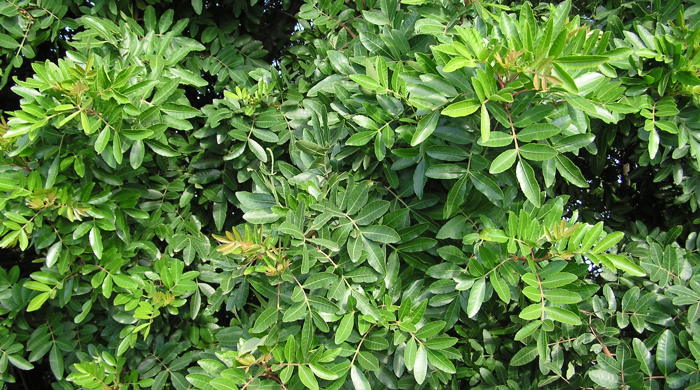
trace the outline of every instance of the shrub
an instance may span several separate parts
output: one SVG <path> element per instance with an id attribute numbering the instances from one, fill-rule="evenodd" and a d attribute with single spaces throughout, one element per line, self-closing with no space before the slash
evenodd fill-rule
<path id="1" fill-rule="evenodd" d="M 542 3 L 408 0 L 241 2 L 18 1 L 1 4 L 0 51 L 7 102 L 0 132 L 0 248 L 18 248 L 0 271 L 0 382 L 26 380 L 22 370 L 49 369 L 53 389 L 239 389 L 248 388 L 319 389 L 500 388 L 700 388 L 700 285 L 696 210 L 700 201 L 700 6 L 681 1 L 621 2 Z M 259 22 L 295 12 L 294 24 Z"/>

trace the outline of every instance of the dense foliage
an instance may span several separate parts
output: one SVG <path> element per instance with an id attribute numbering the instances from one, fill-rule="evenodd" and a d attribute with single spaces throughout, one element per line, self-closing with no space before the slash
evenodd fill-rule
<path id="1" fill-rule="evenodd" d="M 50 381 L 53 389 L 449 389 L 610 388 L 641 389 L 700 389 L 700 264 L 697 210 L 700 205 L 700 5 L 681 0 L 645 1 L 598 0 L 546 3 L 436 0 L 156 1 L 4 0 L 0 5 L 0 61 L 3 114 L 0 123 L 0 247 L 6 248 L 0 271 L 0 384 L 26 383 L 31 372 Z"/>

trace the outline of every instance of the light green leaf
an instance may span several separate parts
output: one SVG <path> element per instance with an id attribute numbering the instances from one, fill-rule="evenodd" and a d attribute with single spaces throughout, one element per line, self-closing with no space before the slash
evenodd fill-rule
<path id="1" fill-rule="evenodd" d="M 546 300 L 553 304 L 574 304 L 582 301 L 581 297 L 578 293 L 571 291 L 563 289 L 544 289 L 543 291 Z"/>
<path id="2" fill-rule="evenodd" d="M 520 146 L 519 151 L 520 155 L 525 158 L 529 160 L 536 161 L 542 161 L 550 159 L 555 157 L 558 153 L 555 149 L 548 145 L 535 143 L 531 143 Z"/>
<path id="3" fill-rule="evenodd" d="M 492 272 L 489 277 L 489 279 L 494 290 L 502 301 L 508 304 L 511 298 L 511 293 L 509 285 L 504 282 L 497 274 L 496 272 Z"/>
<path id="4" fill-rule="evenodd" d="M 110 126 L 105 126 L 99 134 L 95 142 L 94 147 L 95 151 L 98 153 L 102 153 L 102 152 L 106 147 L 110 139 L 111 131 L 109 127 Z"/>
<path id="5" fill-rule="evenodd" d="M 54 343 L 50 351 L 49 356 L 49 360 L 50 368 L 55 377 L 59 379 L 63 378 L 64 370 L 64 362 L 63 355 L 60 351 L 56 344 Z"/>
<path id="6" fill-rule="evenodd" d="M 253 327 L 249 332 L 256 333 L 260 333 L 266 330 L 270 327 L 277 322 L 278 314 L 277 308 L 274 306 L 270 306 L 260 313 L 260 314 L 256 320 Z"/>
<path id="7" fill-rule="evenodd" d="M 434 321 L 426 324 L 418 330 L 415 334 L 416 338 L 427 339 L 431 338 L 435 336 L 443 329 L 445 325 L 445 321 Z"/>
<path id="8" fill-rule="evenodd" d="M 35 367 L 31 363 L 19 355 L 4 354 L 2 355 L 6 355 L 12 365 L 21 370 L 31 370 Z"/>
<path id="9" fill-rule="evenodd" d="M 451 104 L 442 110 L 441 114 L 451 117 L 464 117 L 469 115 L 475 112 L 479 109 L 480 105 L 478 101 L 474 99 L 465 100 Z"/>
<path id="10" fill-rule="evenodd" d="M 46 301 L 50 296 L 50 292 L 42 292 L 34 297 L 29 303 L 26 310 L 28 312 L 30 312 L 38 310 Z"/>
<path id="11" fill-rule="evenodd" d="M 46 266 L 50 268 L 51 267 L 56 263 L 60 255 L 62 247 L 62 245 L 61 241 L 59 241 L 55 243 L 48 249 L 46 257 Z"/>
<path id="12" fill-rule="evenodd" d="M 441 114 L 437 111 L 435 111 L 425 116 L 418 122 L 416 130 L 412 138 L 411 142 L 411 146 L 416 146 L 424 141 L 433 133 L 437 126 Z"/>
<path id="13" fill-rule="evenodd" d="M 426 348 L 422 344 L 418 346 L 416 354 L 415 362 L 414 367 L 414 378 L 418 384 L 422 384 L 426 378 L 427 372 L 427 367 L 428 361 Z"/>
<path id="14" fill-rule="evenodd" d="M 471 288 L 467 305 L 467 314 L 469 318 L 473 318 L 478 312 L 484 300 L 486 286 L 485 282 L 485 278 L 482 277 L 477 280 Z"/>
<path id="15" fill-rule="evenodd" d="M 89 241 L 94 254 L 99 260 L 102 256 L 103 248 L 102 239 L 100 231 L 95 225 L 90 229 L 89 236 Z"/>
<path id="16" fill-rule="evenodd" d="M 517 133 L 517 137 L 519 141 L 525 142 L 529 142 L 537 140 L 543 140 L 551 137 L 556 135 L 560 133 L 562 129 L 559 127 L 552 124 L 546 123 L 537 123 L 529 125 Z"/>
<path id="17" fill-rule="evenodd" d="M 428 356 L 428 360 L 430 364 L 439 370 L 449 374 L 453 374 L 456 373 L 456 369 L 454 365 L 442 352 L 428 349 L 427 352 Z"/>
<path id="18" fill-rule="evenodd" d="M 624 232 L 614 232 L 607 235 L 600 241 L 599 241 L 591 251 L 592 253 L 597 254 L 601 253 L 612 247 L 621 241 L 624 237 Z"/>
<path id="19" fill-rule="evenodd" d="M 378 134 L 377 131 L 363 131 L 354 134 L 346 141 L 346 145 L 353 146 L 362 146 L 366 144 L 374 138 Z"/>
<path id="20" fill-rule="evenodd" d="M 411 337 L 407 343 L 404 349 L 404 361 L 405 365 L 408 370 L 413 370 L 415 363 L 417 351 L 417 345 L 415 339 Z"/>
<path id="21" fill-rule="evenodd" d="M 580 317 L 568 310 L 559 307 L 547 306 L 545 308 L 545 312 L 549 318 L 553 320 L 572 325 L 581 325 Z"/>
<path id="22" fill-rule="evenodd" d="M 355 390 L 371 390 L 371 387 L 367 379 L 360 369 L 358 369 L 356 365 L 352 365 L 350 374 L 353 385 Z"/>
<path id="23" fill-rule="evenodd" d="M 139 287 L 138 283 L 128 275 L 124 274 L 112 274 L 111 276 L 114 282 L 120 287 L 129 290 L 134 290 Z"/>
<path id="24" fill-rule="evenodd" d="M 587 372 L 592 381 L 601 386 L 607 388 L 611 389 L 618 388 L 619 384 L 619 376 L 615 374 L 605 370 L 601 369 L 597 369 Z"/>
<path id="25" fill-rule="evenodd" d="M 608 59 L 608 56 L 598 55 L 578 55 L 574 56 L 570 56 L 560 57 L 555 60 L 555 63 L 571 68 L 594 68 L 598 65 L 605 63 Z"/>
<path id="26" fill-rule="evenodd" d="M 530 345 L 531 346 L 526 346 L 522 348 L 515 353 L 512 357 L 510 361 L 510 365 L 516 367 L 525 365 L 533 360 L 537 357 L 538 353 L 536 346 Z"/>
<path id="27" fill-rule="evenodd" d="M 307 303 L 305 302 L 300 302 L 293 305 L 285 311 L 283 317 L 282 322 L 291 322 L 296 321 L 302 318 L 306 315 Z"/>
<path id="28" fill-rule="evenodd" d="M 504 151 L 495 158 L 491 163 L 489 169 L 489 173 L 493 174 L 497 174 L 502 172 L 510 168 L 515 162 L 518 153 L 516 149 L 510 149 L 505 151 Z"/>
<path id="29" fill-rule="evenodd" d="M 357 83 L 361 86 L 367 89 L 374 91 L 379 91 L 384 89 L 379 82 L 370 77 L 366 75 L 358 74 L 353 74 L 349 76 L 351 80 L 355 81 Z"/>
<path id="30" fill-rule="evenodd" d="M 250 138 L 246 141 L 248 142 L 248 146 L 251 151 L 255 155 L 257 159 L 264 163 L 266 163 L 268 160 L 267 154 L 263 148 L 258 142 L 251 138 Z"/>
<path id="31" fill-rule="evenodd" d="M 485 103 L 482 103 L 481 108 L 480 122 L 481 138 L 481 142 L 488 142 L 490 137 L 491 127 L 489 114 Z"/>
<path id="32" fill-rule="evenodd" d="M 660 138 L 656 130 L 652 129 L 649 135 L 648 148 L 649 155 L 651 159 L 654 159 L 657 153 L 659 148 Z"/>
<path id="33" fill-rule="evenodd" d="M 675 369 L 677 355 L 675 339 L 671 329 L 666 329 L 658 339 L 656 351 L 656 362 L 659 369 L 664 375 L 667 375 Z"/>
<path id="34" fill-rule="evenodd" d="M 373 225 L 360 228 L 362 235 L 369 240 L 381 243 L 395 243 L 401 240 L 401 238 L 395 230 L 387 226 L 381 225 Z"/>
<path id="35" fill-rule="evenodd" d="M 581 172 L 580 168 L 576 165 L 566 156 L 562 154 L 557 154 L 555 158 L 556 167 L 562 177 L 570 183 L 578 187 L 583 188 L 587 188 L 589 185 L 585 178 Z"/>
<path id="36" fill-rule="evenodd" d="M 337 329 L 335 335 L 335 344 L 341 344 L 348 339 L 352 332 L 354 324 L 354 312 L 350 312 L 345 315 L 340 322 Z"/>
<path id="37" fill-rule="evenodd" d="M 516 164 L 516 176 L 522 191 L 530 202 L 537 207 L 541 207 L 541 197 L 539 184 L 536 179 L 533 168 L 526 162 L 521 160 Z"/>
<path id="38" fill-rule="evenodd" d="M 632 343 L 635 356 L 640 363 L 640 368 L 647 376 L 652 374 L 651 368 L 652 358 L 651 354 L 649 350 L 646 346 L 644 342 L 637 338 L 634 338 Z"/>
<path id="39" fill-rule="evenodd" d="M 315 376 L 310 368 L 305 365 L 299 365 L 298 367 L 299 377 L 301 381 L 308 389 L 315 390 L 319 390 L 319 386 Z"/>

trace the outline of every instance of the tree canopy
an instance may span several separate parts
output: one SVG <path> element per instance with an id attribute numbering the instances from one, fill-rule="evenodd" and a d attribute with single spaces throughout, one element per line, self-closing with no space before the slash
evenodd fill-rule
<path id="1" fill-rule="evenodd" d="M 685 0 L 647 1 L 600 0 L 541 2 L 461 0 L 190 0 L 5 0 L 0 5 L 0 384 L 6 387 L 69 389 L 520 389 L 543 388 L 700 389 L 700 236 L 700 3 Z"/>

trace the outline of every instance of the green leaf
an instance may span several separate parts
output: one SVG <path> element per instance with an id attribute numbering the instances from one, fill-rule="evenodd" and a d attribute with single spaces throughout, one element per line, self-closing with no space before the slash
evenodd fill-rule
<path id="1" fill-rule="evenodd" d="M 561 128 L 552 124 L 546 123 L 538 123 L 529 125 L 517 133 L 517 137 L 519 141 L 525 142 L 529 142 L 537 140 L 543 140 L 555 136 L 561 132 Z"/>
<path id="2" fill-rule="evenodd" d="M 333 380 L 337 379 L 341 376 L 332 371 L 328 368 L 319 364 L 311 363 L 310 362 L 309 366 L 313 373 L 318 377 L 325 380 Z"/>
<path id="3" fill-rule="evenodd" d="M 562 154 L 557 154 L 555 158 L 556 167 L 562 177 L 570 183 L 578 187 L 583 188 L 587 188 L 589 185 L 585 178 L 581 172 L 578 166 L 573 163 L 570 159 Z"/>
<path id="4" fill-rule="evenodd" d="M 410 146 L 415 146 L 421 143 L 427 139 L 435 130 L 437 126 L 440 116 L 440 112 L 435 111 L 425 116 L 418 122 L 416 130 L 411 140 Z"/>
<path id="5" fill-rule="evenodd" d="M 533 360 L 537 357 L 538 353 L 536 346 L 530 345 L 531 346 L 526 346 L 522 348 L 515 353 L 512 357 L 510 361 L 510 365 L 516 367 L 525 365 Z"/>
<path id="6" fill-rule="evenodd" d="M 112 274 L 111 276 L 115 284 L 119 285 L 118 286 L 128 290 L 134 290 L 139 287 L 138 283 L 128 275 L 122 274 Z"/>
<path id="7" fill-rule="evenodd" d="M 507 242 L 510 238 L 501 229 L 489 228 L 485 228 L 479 232 L 479 236 L 482 240 L 494 242 L 503 243 Z"/>
<path id="8" fill-rule="evenodd" d="M 381 243 L 394 243 L 398 242 L 402 239 L 395 230 L 387 226 L 381 225 L 373 225 L 360 228 L 362 235 L 369 240 Z"/>
<path id="9" fill-rule="evenodd" d="M 489 173 L 493 174 L 497 174 L 502 172 L 510 168 L 515 162 L 518 153 L 516 149 L 510 149 L 505 151 L 504 151 L 495 158 L 491 163 L 489 169 Z"/>
<path id="10" fill-rule="evenodd" d="M 357 356 L 357 360 L 360 364 L 360 366 L 369 371 L 379 371 L 380 367 L 378 359 L 369 351 L 360 351 Z"/>
<path id="11" fill-rule="evenodd" d="M 95 255 L 99 260 L 102 256 L 103 247 L 101 234 L 99 229 L 97 226 L 93 226 L 90 230 L 89 235 L 89 243 Z"/>
<path id="12" fill-rule="evenodd" d="M 315 376 L 310 368 L 305 365 L 299 365 L 298 368 L 299 377 L 302 383 L 308 388 L 312 390 L 319 390 L 319 386 Z"/>
<path id="13" fill-rule="evenodd" d="M 559 307 L 547 306 L 545 308 L 545 312 L 549 318 L 553 320 L 572 325 L 581 325 L 580 317 L 568 310 Z"/>
<path id="14" fill-rule="evenodd" d="M 479 311 L 484 300 L 486 287 L 485 278 L 482 277 L 477 280 L 471 288 L 468 300 L 467 307 L 467 314 L 469 318 L 473 318 Z"/>
<path id="15" fill-rule="evenodd" d="M 639 276 L 637 277 L 645 276 L 646 272 L 639 265 L 635 264 L 629 259 L 626 256 L 614 254 L 605 254 L 604 257 L 611 262 L 614 267 L 618 269 L 622 270 L 628 273 L 633 276 Z"/>
<path id="16" fill-rule="evenodd" d="M 386 25 L 391 23 L 389 19 L 380 11 L 372 11 L 362 10 L 362 14 L 365 20 L 370 23 L 380 26 Z"/>
<path id="17" fill-rule="evenodd" d="M 445 180 L 448 179 L 456 179 L 461 177 L 468 172 L 466 168 L 456 164 L 443 163 L 445 164 L 433 164 L 426 170 L 425 175 L 430 178 L 441 179 Z"/>
<path id="18" fill-rule="evenodd" d="M 60 255 L 62 247 L 62 243 L 59 241 L 55 243 L 48 249 L 46 257 L 46 266 L 49 268 L 53 267 L 53 266 L 57 261 Z"/>
<path id="19" fill-rule="evenodd" d="M 129 159 L 130 164 L 133 169 L 139 168 L 143 162 L 145 154 L 145 149 L 143 141 L 137 140 L 132 144 Z"/>
<path id="20" fill-rule="evenodd" d="M 651 366 L 652 358 L 651 354 L 649 350 L 646 346 L 644 342 L 637 338 L 634 338 L 632 343 L 635 356 L 640 363 L 640 369 L 647 375 L 652 375 Z"/>
<path id="21" fill-rule="evenodd" d="M 354 324 L 354 312 L 350 312 L 345 315 L 340 322 L 336 331 L 334 340 L 336 344 L 341 344 L 348 339 L 352 332 Z"/>
<path id="22" fill-rule="evenodd" d="M 363 373 L 354 365 L 352 365 L 350 374 L 353 385 L 355 390 L 371 390 L 371 386 L 370 386 L 369 382 Z"/>
<path id="23" fill-rule="evenodd" d="M 470 100 L 465 100 L 451 104 L 442 110 L 441 114 L 451 117 L 462 117 L 470 115 L 475 112 L 480 108 L 480 104 L 477 100 L 473 99 L 468 99 Z"/>
<path id="24" fill-rule="evenodd" d="M 417 351 L 417 346 L 416 342 L 414 338 L 410 338 L 406 345 L 404 349 L 404 361 L 405 365 L 408 370 L 413 370 L 415 363 Z"/>
<path id="25" fill-rule="evenodd" d="M 201 15 L 203 6 L 202 1 L 203 0 L 191 0 L 191 4 L 195 13 L 198 15 Z"/>
<path id="26" fill-rule="evenodd" d="M 526 197 L 534 206 L 539 207 L 541 206 L 540 188 L 535 176 L 534 171 L 530 165 L 526 162 L 521 160 L 516 164 L 516 176 L 522 191 Z"/>
<path id="27" fill-rule="evenodd" d="M 149 147 L 154 152 L 159 155 L 165 157 L 176 157 L 180 154 L 170 146 L 157 141 L 149 140 L 145 142 Z"/>
<path id="28" fill-rule="evenodd" d="M 293 305 L 285 311 L 283 317 L 282 322 L 291 322 L 299 320 L 306 315 L 307 303 L 305 302 L 300 302 Z"/>
<path id="29" fill-rule="evenodd" d="M 573 304 L 581 302 L 581 297 L 578 293 L 571 291 L 563 289 L 544 289 L 543 291 L 546 300 L 554 304 Z"/>
<path id="30" fill-rule="evenodd" d="M 379 82 L 368 76 L 360 74 L 353 74 L 349 76 L 351 80 L 355 81 L 357 83 L 361 86 L 367 89 L 374 91 L 379 91 L 384 89 Z"/>
<path id="31" fill-rule="evenodd" d="M 8 35 L 3 33 L 0 33 L 0 47 L 8 49 L 15 49 L 19 47 L 21 45 L 15 39 Z"/>
<path id="32" fill-rule="evenodd" d="M 648 151 L 650 159 L 654 159 L 657 153 L 659 148 L 660 138 L 656 130 L 653 128 L 650 132 L 649 136 L 648 147 Z"/>
<path id="33" fill-rule="evenodd" d="M 480 138 L 477 142 L 480 145 L 490 147 L 502 147 L 510 145 L 513 141 L 513 135 L 499 131 L 491 131 L 490 134 L 489 140 L 485 142 Z"/>
<path id="34" fill-rule="evenodd" d="M 253 327 L 249 332 L 256 333 L 260 333 L 266 330 L 276 323 L 278 318 L 278 312 L 276 306 L 270 306 L 260 313 L 260 314 L 256 320 Z"/>
<path id="35" fill-rule="evenodd" d="M 426 378 L 427 372 L 427 367 L 428 361 L 426 348 L 422 344 L 418 346 L 416 354 L 415 362 L 413 370 L 415 379 L 418 384 L 422 384 Z"/>
<path id="36" fill-rule="evenodd" d="M 94 148 L 97 153 L 101 153 L 105 149 L 107 145 L 110 140 L 111 131 L 109 126 L 105 126 L 102 130 L 97 137 L 96 142 L 95 140 Z"/>
<path id="37" fill-rule="evenodd" d="M 492 203 L 502 200 L 504 197 L 503 193 L 499 186 L 489 177 L 479 172 L 474 171 L 470 175 L 470 179 L 475 188 L 485 195 Z"/>
<path id="38" fill-rule="evenodd" d="M 32 364 L 22 357 L 18 355 L 4 354 L 2 354 L 8 357 L 10 363 L 17 368 L 21 370 L 30 370 L 34 369 L 34 368 L 33 364 Z"/>
<path id="39" fill-rule="evenodd" d="M 560 57 L 555 60 L 555 63 L 566 67 L 573 68 L 593 68 L 599 65 L 604 63 L 608 60 L 608 56 L 598 55 L 576 55 L 574 56 L 568 56 Z"/>
<path id="40" fill-rule="evenodd" d="M 599 241 L 591 251 L 592 253 L 597 254 L 601 253 L 612 247 L 621 241 L 624 237 L 624 232 L 614 232 L 607 235 L 600 241 Z"/>
<path id="41" fill-rule="evenodd" d="M 377 131 L 363 131 L 352 135 L 346 142 L 346 145 L 353 146 L 363 146 L 373 139 L 378 134 Z"/>
<path id="42" fill-rule="evenodd" d="M 482 103 L 481 108 L 480 122 L 481 138 L 481 142 L 488 142 L 490 137 L 491 127 L 489 114 L 485 103 Z"/>
<path id="43" fill-rule="evenodd" d="M 371 223 L 375 221 L 379 218 L 386 214 L 390 206 L 390 202 L 383 200 L 375 200 L 366 204 L 359 212 L 355 217 L 355 223 L 359 225 L 366 225 Z"/>
<path id="44" fill-rule="evenodd" d="M 58 173 L 60 160 L 59 156 L 56 156 L 49 167 L 47 174 L 47 178 L 44 187 L 46 189 L 50 189 L 54 186 Z"/>
<path id="45" fill-rule="evenodd" d="M 492 272 L 489 277 L 489 279 L 494 290 L 502 301 L 509 304 L 511 298 L 511 294 L 510 287 L 498 276 L 496 272 Z"/>
<path id="46" fill-rule="evenodd" d="M 563 88 L 570 92 L 575 93 L 579 92 L 578 88 L 574 80 L 568 72 L 560 65 L 556 63 L 553 63 L 553 75 L 560 81 Z"/>
<path id="47" fill-rule="evenodd" d="M 520 318 L 527 320 L 534 320 L 542 317 L 543 313 L 543 307 L 541 303 L 536 303 L 528 306 L 523 309 L 519 315 Z"/>
<path id="48" fill-rule="evenodd" d="M 34 297 L 29 303 L 26 310 L 28 312 L 30 312 L 38 310 L 46 301 L 50 296 L 50 292 L 42 292 Z"/>
<path id="49" fill-rule="evenodd" d="M 248 146 L 251 151 L 256 157 L 259 160 L 264 163 L 268 162 L 268 158 L 266 153 L 262 146 L 256 141 L 251 138 L 247 139 Z"/>
<path id="50" fill-rule="evenodd" d="M 536 161 L 542 161 L 550 159 L 555 157 L 558 153 L 555 149 L 548 145 L 535 143 L 531 143 L 520 146 L 519 151 L 520 155 L 525 158 L 529 160 Z"/>
<path id="51" fill-rule="evenodd" d="M 434 321 L 426 324 L 418 330 L 415 334 L 416 338 L 427 339 L 431 338 L 435 336 L 443 329 L 445 325 L 445 321 Z"/>
<path id="52" fill-rule="evenodd" d="M 49 360 L 50 368 L 55 377 L 59 379 L 63 378 L 64 370 L 64 362 L 63 355 L 60 351 L 56 344 L 54 343 L 50 351 L 49 356 Z"/>
<path id="53" fill-rule="evenodd" d="M 515 334 L 514 339 L 516 341 L 521 341 L 525 339 L 531 335 L 542 325 L 542 321 L 531 321 L 524 326 Z M 539 306 L 538 304 L 534 306 Z"/>
<path id="54" fill-rule="evenodd" d="M 449 374 L 456 374 L 456 369 L 454 365 L 442 352 L 428 349 L 427 352 L 428 356 L 428 360 L 430 364 L 439 370 Z"/>
<path id="55" fill-rule="evenodd" d="M 674 371 L 677 357 L 675 338 L 671 329 L 666 329 L 661 334 L 657 342 L 656 355 L 656 362 L 659 369 L 665 376 Z"/>
<path id="56" fill-rule="evenodd" d="M 618 388 L 619 384 L 619 376 L 615 374 L 605 370 L 601 369 L 596 369 L 588 372 L 588 374 L 592 381 L 601 386 L 605 388 Z"/>
<path id="57" fill-rule="evenodd" d="M 449 348 L 455 345 L 458 341 L 458 339 L 454 337 L 432 337 L 424 342 L 424 344 L 428 349 L 441 350 Z"/>

